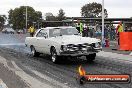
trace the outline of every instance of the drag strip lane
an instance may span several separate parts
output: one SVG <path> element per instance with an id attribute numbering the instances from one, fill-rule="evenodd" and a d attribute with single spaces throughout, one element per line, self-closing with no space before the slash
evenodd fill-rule
<path id="1" fill-rule="evenodd" d="M 124 73 L 119 71 L 121 70 L 125 71 L 125 68 L 130 65 L 123 64 L 126 65 L 125 67 L 117 62 L 112 61 L 108 59 L 101 57 L 97 57 L 94 63 L 86 63 L 86 61 L 85 60 L 71 61 L 63 61 L 65 62 L 59 65 L 53 64 L 48 58 L 50 57 L 42 56 L 35 58 L 30 57 L 28 54 L 22 53 L 17 53 L 17 51 L 5 49 L 5 50 L 3 49 L 2 51 L 4 55 L 4 53 L 8 53 L 9 54 L 4 56 L 10 56 L 16 58 L 17 65 L 23 69 L 24 66 L 26 66 L 26 68 L 30 68 L 40 73 L 39 75 L 39 77 L 41 73 L 42 74 L 47 75 L 49 77 L 53 78 L 53 79 L 58 81 L 59 82 L 67 85 L 71 87 L 72 88 L 76 87 L 77 88 L 89 88 L 87 87 L 94 88 L 99 88 L 97 87 L 106 88 L 131 88 L 131 84 L 121 84 L 123 85 L 115 84 L 87 84 L 83 86 L 78 85 L 76 81 L 77 71 L 78 66 L 81 65 L 84 67 L 89 74 L 91 73 L 95 73 L 102 74 L 107 72 L 112 73 Z M 130 72 L 132 71 L 127 69 L 128 72 Z M 22 66 L 19 66 L 20 62 Z M 30 72 L 29 75 L 31 75 Z M 24 71 L 26 72 L 25 69 Z"/>

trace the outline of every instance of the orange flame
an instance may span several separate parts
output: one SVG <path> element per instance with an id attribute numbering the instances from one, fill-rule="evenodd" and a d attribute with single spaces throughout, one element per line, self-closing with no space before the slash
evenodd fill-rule
<path id="1" fill-rule="evenodd" d="M 79 66 L 78 71 L 79 71 L 79 75 L 82 76 L 86 75 L 86 73 L 84 69 L 83 70 L 82 66 Z"/>

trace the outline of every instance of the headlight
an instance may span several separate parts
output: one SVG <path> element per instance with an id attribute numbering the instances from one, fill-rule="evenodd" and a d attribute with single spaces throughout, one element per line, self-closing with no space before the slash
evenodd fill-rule
<path id="1" fill-rule="evenodd" d="M 61 45 L 61 50 L 66 51 L 67 51 L 67 45 Z"/>

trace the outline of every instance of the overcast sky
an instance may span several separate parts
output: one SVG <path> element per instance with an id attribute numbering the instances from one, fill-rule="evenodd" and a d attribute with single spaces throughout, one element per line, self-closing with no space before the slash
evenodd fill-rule
<path id="1" fill-rule="evenodd" d="M 8 11 L 11 9 L 13 9 L 20 6 L 27 5 L 33 7 L 35 10 L 40 11 L 44 14 L 43 15 L 44 17 L 45 13 L 50 12 L 54 14 L 55 15 L 57 15 L 59 9 L 62 8 L 66 14 L 64 15 L 71 17 L 71 16 L 74 17 L 79 16 L 80 18 L 81 14 L 81 7 L 86 4 L 91 2 L 95 2 L 102 3 L 102 0 L 1 0 L 0 3 L 0 15 L 3 14 L 4 14 L 8 15 Z M 108 17 L 110 18 L 115 17 L 113 18 L 118 18 L 122 17 L 125 18 L 132 17 L 132 0 L 104 0 L 105 2 L 105 8 L 107 9 L 108 13 Z"/>

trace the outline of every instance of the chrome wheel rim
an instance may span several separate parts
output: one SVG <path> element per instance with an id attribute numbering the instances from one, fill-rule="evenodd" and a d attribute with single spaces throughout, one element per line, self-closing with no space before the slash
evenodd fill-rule
<path id="1" fill-rule="evenodd" d="M 56 55 L 53 51 L 52 53 L 52 62 L 55 62 L 56 60 Z"/>
<path id="2" fill-rule="evenodd" d="M 31 48 L 31 53 L 34 57 L 35 52 L 34 48 Z"/>

